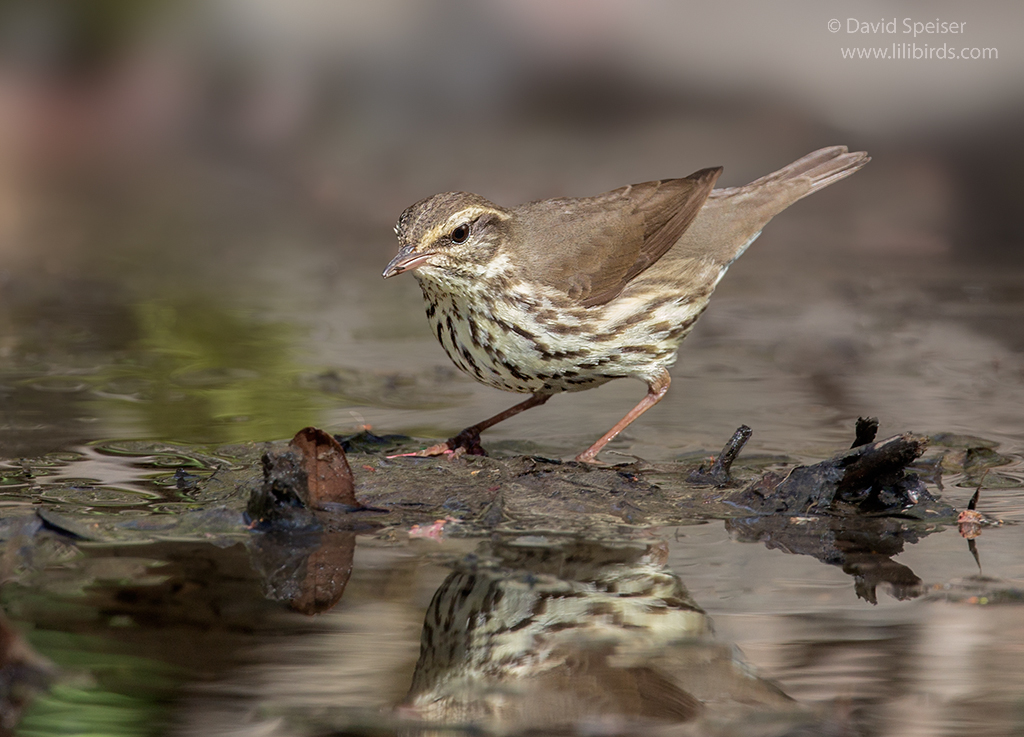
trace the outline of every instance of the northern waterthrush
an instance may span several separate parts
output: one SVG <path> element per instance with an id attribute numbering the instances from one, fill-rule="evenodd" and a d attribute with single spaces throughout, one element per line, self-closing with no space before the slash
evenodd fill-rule
<path id="1" fill-rule="evenodd" d="M 412 270 L 423 291 L 429 323 L 447 354 L 460 369 L 485 384 L 508 391 L 531 394 L 530 398 L 422 452 L 429 455 L 460 448 L 479 453 L 479 433 L 501 421 L 546 401 L 555 393 L 593 388 L 616 378 L 634 377 L 648 384 L 647 396 L 576 460 L 590 462 L 610 440 L 664 396 L 670 384 L 668 369 L 676 360 L 678 348 L 706 307 L 712 292 L 733 261 L 753 242 L 770 219 L 796 201 L 854 173 L 869 161 L 867 154 L 838 146 L 821 149 L 743 187 L 712 189 L 722 168 L 703 169 L 685 178 L 630 185 L 594 197 L 549 199 L 505 209 L 476 194 L 457 192 L 437 194 L 408 207 L 395 226 L 401 249 L 382 274 L 386 278 Z"/>

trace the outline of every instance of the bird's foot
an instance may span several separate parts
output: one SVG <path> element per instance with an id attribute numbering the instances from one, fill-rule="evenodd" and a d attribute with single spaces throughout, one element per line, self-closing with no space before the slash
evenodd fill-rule
<path id="1" fill-rule="evenodd" d="M 400 454 L 388 457 L 433 457 L 445 455 L 449 456 L 453 459 L 466 455 L 474 455 L 485 456 L 486 452 L 480 442 L 480 431 L 471 426 L 443 443 L 437 444 L 416 452 Z"/>
<path id="2" fill-rule="evenodd" d="M 475 427 L 471 427 L 465 429 L 457 435 L 449 439 L 445 444 L 457 457 L 461 455 L 469 455 L 486 456 L 487 454 L 480 442 L 480 431 Z"/>
<path id="3" fill-rule="evenodd" d="M 389 459 L 404 457 L 434 457 L 449 454 L 454 454 L 454 451 L 446 443 L 437 444 L 419 451 L 395 454 L 386 456 Z"/>
<path id="4" fill-rule="evenodd" d="M 592 448 L 577 455 L 574 460 L 578 462 L 596 466 L 604 466 L 611 465 L 601 461 L 598 461 L 596 457 L 599 451 L 593 451 Z"/>

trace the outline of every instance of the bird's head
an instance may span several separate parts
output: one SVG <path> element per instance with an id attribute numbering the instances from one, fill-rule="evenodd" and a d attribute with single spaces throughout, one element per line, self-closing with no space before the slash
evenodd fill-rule
<path id="1" fill-rule="evenodd" d="M 434 195 L 411 206 L 404 211 L 394 228 L 400 244 L 399 252 L 382 273 L 387 278 L 406 271 L 419 270 L 422 275 L 443 279 L 447 276 L 472 278 L 482 276 L 492 259 L 498 251 L 509 228 L 510 213 L 478 195 L 462 192 L 452 192 Z"/>

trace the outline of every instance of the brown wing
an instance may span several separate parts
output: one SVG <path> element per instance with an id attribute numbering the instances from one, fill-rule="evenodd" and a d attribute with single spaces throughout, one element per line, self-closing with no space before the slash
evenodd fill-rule
<path id="1" fill-rule="evenodd" d="M 515 258 L 529 278 L 559 289 L 584 306 L 603 305 L 619 294 L 627 283 L 652 265 L 676 243 L 699 212 L 721 172 L 721 168 L 701 170 L 683 179 L 662 180 L 627 186 L 592 198 L 551 200 L 523 205 L 515 211 Z"/>

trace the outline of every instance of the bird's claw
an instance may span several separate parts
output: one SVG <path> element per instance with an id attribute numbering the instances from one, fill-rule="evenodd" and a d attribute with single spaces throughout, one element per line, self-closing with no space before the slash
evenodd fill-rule
<path id="1" fill-rule="evenodd" d="M 487 456 L 486 452 L 482 446 L 480 440 L 480 431 L 473 427 L 464 430 L 457 435 L 449 439 L 446 443 L 447 447 L 454 452 L 456 457 L 463 455 L 468 455 Z"/>
<path id="2" fill-rule="evenodd" d="M 464 455 L 474 455 L 485 456 L 486 452 L 480 442 L 480 432 L 474 428 L 468 428 L 446 441 L 415 452 L 405 453 L 388 456 L 388 458 L 405 457 L 435 457 L 445 455 L 454 460 Z"/>
<path id="3" fill-rule="evenodd" d="M 590 449 L 581 453 L 574 457 L 574 461 L 585 464 L 598 467 L 610 467 L 612 464 L 602 461 L 597 459 L 597 452 L 591 452 Z"/>
<path id="4" fill-rule="evenodd" d="M 447 443 L 438 444 L 418 451 L 390 455 L 386 456 L 389 459 L 404 457 L 434 457 L 453 453 L 452 449 L 448 447 Z"/>

